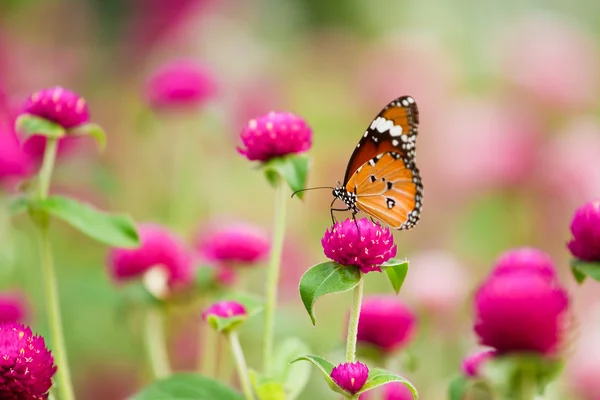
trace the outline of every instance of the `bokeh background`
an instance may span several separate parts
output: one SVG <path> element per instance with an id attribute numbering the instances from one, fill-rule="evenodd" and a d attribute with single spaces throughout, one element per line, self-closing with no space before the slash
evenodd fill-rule
<path id="1" fill-rule="evenodd" d="M 477 348 L 472 330 L 471 295 L 500 252 L 514 246 L 536 246 L 552 255 L 572 298 L 575 326 L 565 353 L 569 360 L 561 381 L 552 385 L 546 399 L 600 399 L 599 291 L 595 281 L 576 286 L 569 273 L 566 244 L 571 215 L 578 205 L 600 195 L 600 118 L 597 98 L 600 81 L 600 3 L 594 0 L 515 1 L 275 0 L 1 0 L 0 5 L 0 177 L 4 202 L 19 180 L 35 171 L 43 143 L 15 144 L 12 121 L 25 97 L 39 88 L 61 85 L 81 93 L 88 101 L 94 119 L 108 131 L 109 146 L 101 155 L 88 140 L 72 140 L 62 146 L 52 191 L 67 193 L 105 209 L 128 212 L 138 221 L 162 222 L 190 240 L 204 227 L 229 221 L 248 221 L 271 230 L 273 192 L 260 172 L 235 150 L 240 129 L 249 118 L 274 110 L 291 111 L 305 118 L 315 131 L 309 186 L 333 185 L 342 178 L 348 158 L 363 131 L 383 105 L 401 95 L 409 94 L 418 101 L 421 119 L 417 158 L 425 186 L 424 213 L 416 229 L 397 233 L 398 255 L 412 260 L 410 272 L 399 298 L 419 316 L 416 338 L 395 358 L 392 366 L 412 379 L 425 399 L 445 399 L 448 381 L 458 373 L 461 357 Z M 67 342 L 79 399 L 122 399 L 147 383 L 150 376 L 142 349 L 139 317 L 122 309 L 122 291 L 106 273 L 106 249 L 57 222 L 52 229 Z M 324 259 L 319 240 L 329 223 L 330 191 L 308 193 L 304 202 L 290 199 L 277 336 L 302 336 L 319 355 L 342 353 L 349 294 L 323 298 L 317 305 L 318 326 L 312 327 L 295 288 L 304 269 Z M 0 210 L 0 287 L 5 291 L 21 291 L 29 304 L 28 322 L 40 333 L 48 332 L 43 312 L 39 267 L 30 224 L 26 219 L 10 220 L 3 206 Z M 144 86 L 151 73 L 165 62 L 185 58 L 206 66 L 219 89 L 198 109 L 157 110 L 147 105 Z M 168 329 L 175 369 L 186 370 L 195 366 L 197 320 L 175 316 Z M 251 365 L 259 365 L 260 319 L 242 332 Z M 326 398 L 328 389 L 316 371 L 302 399 Z M 368 293 L 391 292 L 384 276 L 369 273 L 366 286 Z M 262 268 L 243 272 L 248 290 L 262 292 Z"/>

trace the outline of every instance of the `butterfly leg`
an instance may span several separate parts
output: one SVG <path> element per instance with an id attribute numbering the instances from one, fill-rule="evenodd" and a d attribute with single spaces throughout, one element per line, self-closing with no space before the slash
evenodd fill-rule
<path id="1" fill-rule="evenodd" d="M 359 237 L 362 235 L 360 235 L 360 231 L 356 218 L 356 214 L 354 211 L 352 214 L 352 218 L 356 226 Z"/>
<path id="2" fill-rule="evenodd" d="M 346 211 L 350 210 L 346 208 L 344 209 L 339 209 L 331 208 L 330 211 L 332 220 L 332 224 L 334 224 L 338 221 L 335 220 L 334 213 L 332 212 L 337 211 Z"/>

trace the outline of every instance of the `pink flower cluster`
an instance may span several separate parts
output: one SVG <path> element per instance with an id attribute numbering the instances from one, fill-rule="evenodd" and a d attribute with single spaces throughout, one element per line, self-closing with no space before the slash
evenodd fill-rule
<path id="1" fill-rule="evenodd" d="M 59 87 L 52 88 L 41 90 L 32 94 L 26 102 L 23 111 L 24 113 L 29 114 L 49 120 L 67 129 L 73 128 L 89 121 L 89 112 L 87 102 L 79 95 L 69 90 Z"/>

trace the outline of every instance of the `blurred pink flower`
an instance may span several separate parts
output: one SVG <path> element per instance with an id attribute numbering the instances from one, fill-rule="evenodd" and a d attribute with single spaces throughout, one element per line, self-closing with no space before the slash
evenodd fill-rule
<path id="1" fill-rule="evenodd" d="M 146 83 L 145 90 L 145 97 L 150 106 L 156 109 L 169 109 L 188 108 L 201 106 L 215 97 L 217 93 L 217 83 L 213 75 L 206 67 L 201 65 L 190 59 L 182 59 L 172 61 L 158 68 L 149 78 Z"/>
<path id="2" fill-rule="evenodd" d="M 576 210 L 571 225 L 571 231 L 573 238 L 568 243 L 568 247 L 574 257 L 584 261 L 592 262 L 596 261 L 600 261 L 600 200 L 596 200 L 585 204 Z"/>
<path id="3" fill-rule="evenodd" d="M 433 250 L 416 254 L 410 258 L 410 271 L 402 290 L 421 308 L 427 313 L 441 316 L 455 314 L 465 300 L 470 287 L 469 282 L 469 276 L 464 266 L 452 255 L 443 251 Z"/>
<path id="4" fill-rule="evenodd" d="M 268 254 L 270 250 L 270 240 L 264 231 L 260 227 L 245 223 L 234 223 L 230 225 L 218 226 L 218 225 L 208 229 L 197 237 L 195 246 L 201 257 L 209 261 L 213 261 L 218 262 L 230 267 L 241 266 L 249 266 L 257 263 L 263 260 Z"/>
<path id="5" fill-rule="evenodd" d="M 351 363 L 343 363 L 334 367 L 330 375 L 331 379 L 340 387 L 351 394 L 357 393 L 365 384 L 368 378 L 369 369 L 366 365 L 358 361 Z"/>
<path id="6" fill-rule="evenodd" d="M 18 323 L 0 323 L 0 358 L 1 362 L 0 375 L 0 399 L 47 399 L 49 390 L 52 385 L 52 378 L 56 372 L 57 368 L 54 364 L 53 356 L 47 348 L 43 337 L 33 334 L 30 328 Z"/>
<path id="7" fill-rule="evenodd" d="M 244 306 L 240 303 L 233 301 L 223 301 L 214 303 L 205 310 L 202 314 L 202 318 L 205 322 L 209 316 L 214 316 L 222 318 L 229 318 L 237 316 L 246 316 L 246 310 Z"/>
<path id="8" fill-rule="evenodd" d="M 251 119 L 243 129 L 240 136 L 244 147 L 237 147 L 238 152 L 243 155 L 251 161 L 261 161 L 265 162 L 276 157 L 281 157 L 290 154 L 302 153 L 308 151 L 312 144 L 312 130 L 305 120 L 291 113 L 279 112 L 271 112 L 255 119 Z"/>
<path id="9" fill-rule="evenodd" d="M 399 299 L 394 297 L 379 296 L 377 297 L 366 297 L 363 302 L 360 313 L 357 339 L 358 343 L 367 343 L 375 346 L 387 353 L 393 352 L 405 347 L 412 338 L 416 327 L 416 317 Z"/>
<path id="10" fill-rule="evenodd" d="M 383 387 L 378 388 L 375 390 L 382 393 L 381 397 L 374 397 L 382 400 L 414 400 L 413 394 L 409 388 L 405 385 L 401 383 L 397 382 L 386 383 Z M 369 400 L 373 397 L 371 390 L 360 395 L 359 400 Z"/>
<path id="11" fill-rule="evenodd" d="M 498 276 L 492 275 L 478 290 L 475 297 L 475 308 L 476 318 L 474 329 L 480 340 L 481 344 L 496 349 L 499 353 L 522 352 L 536 352 L 545 354 L 552 353 L 559 349 L 566 327 L 566 316 L 569 302 L 566 291 L 556 283 L 549 281 L 538 273 L 527 271 L 522 271 Z"/>
<path id="12" fill-rule="evenodd" d="M 468 377 L 478 377 L 481 368 L 483 364 L 495 356 L 496 352 L 495 350 L 483 350 L 472 354 L 464 358 L 462 364 L 461 368 L 464 375 Z"/>
<path id="13" fill-rule="evenodd" d="M 362 274 L 374 271 L 381 272 L 380 266 L 396 255 L 397 248 L 390 229 L 373 223 L 367 217 L 356 220 L 347 219 L 342 222 L 337 222 L 331 229 L 327 229 L 321 241 L 325 255 L 330 259 L 345 266 L 352 266 L 360 268 Z"/>
<path id="14" fill-rule="evenodd" d="M 33 171 L 33 163 L 29 155 L 23 150 L 15 133 L 11 118 L 3 118 L 1 111 L 0 113 L 0 182 L 6 182 L 7 180 L 23 178 L 30 175 Z"/>
<path id="15" fill-rule="evenodd" d="M 141 240 L 141 246 L 135 249 L 113 248 L 110 252 L 108 258 L 109 271 L 115 281 L 120 282 L 132 279 L 142 278 L 144 274 L 155 267 L 163 269 L 167 274 L 168 283 L 171 288 L 185 286 L 193 280 L 194 273 L 190 251 L 185 246 L 171 231 L 161 225 L 146 223 L 138 227 Z"/>
<path id="16" fill-rule="evenodd" d="M 5 292 L 0 294 L 0 323 L 11 322 L 23 322 L 27 318 L 28 312 L 28 306 L 23 293 L 17 292 Z"/>
<path id="17" fill-rule="evenodd" d="M 538 274 L 542 277 L 551 281 L 556 279 L 556 271 L 554 263 L 550 256 L 546 253 L 536 248 L 522 247 L 508 250 L 500 255 L 495 262 L 492 274 L 497 276 L 509 274 L 521 271 L 529 271 Z"/>
<path id="18" fill-rule="evenodd" d="M 540 14 L 525 15 L 519 20 L 506 24 L 507 30 L 500 33 L 505 45 L 500 47 L 502 71 L 504 78 L 540 103 L 559 108 L 566 107 L 580 107 L 592 104 L 596 99 L 599 87 L 599 74 L 600 68 L 599 59 L 593 36 L 584 31 L 576 20 L 570 20 L 560 15 Z M 490 46 L 496 52 L 499 46 Z"/>
<path id="19" fill-rule="evenodd" d="M 69 90 L 58 87 L 44 89 L 33 93 L 27 100 L 23 108 L 23 113 L 29 114 L 43 118 L 53 122 L 67 129 L 73 128 L 89 121 L 89 112 L 87 103 L 81 96 Z"/>

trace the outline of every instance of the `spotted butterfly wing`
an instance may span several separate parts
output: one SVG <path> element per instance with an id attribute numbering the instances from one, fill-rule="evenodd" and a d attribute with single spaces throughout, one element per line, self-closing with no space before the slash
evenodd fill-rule
<path id="1" fill-rule="evenodd" d="M 403 230 L 412 228 L 418 221 L 422 204 L 423 188 L 418 168 L 415 163 L 415 144 L 418 131 L 419 116 L 417 105 L 412 97 L 405 96 L 392 101 L 380 112 L 367 129 L 358 144 L 349 161 L 342 187 L 336 188 L 334 195 L 343 200 L 354 214 L 360 210 L 373 217 L 381 220 L 394 228 Z"/>

